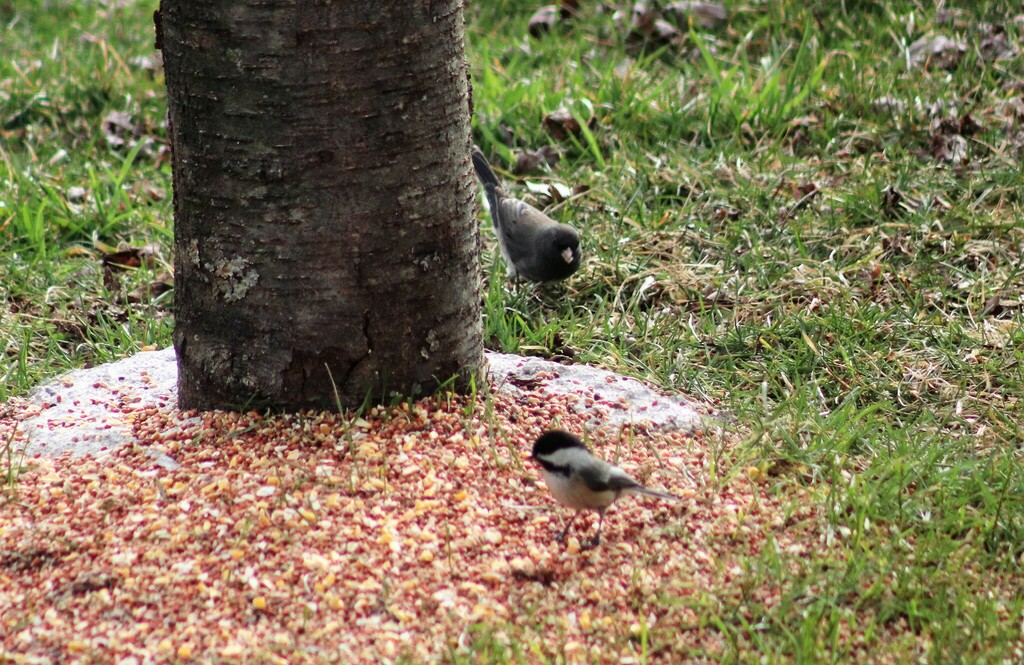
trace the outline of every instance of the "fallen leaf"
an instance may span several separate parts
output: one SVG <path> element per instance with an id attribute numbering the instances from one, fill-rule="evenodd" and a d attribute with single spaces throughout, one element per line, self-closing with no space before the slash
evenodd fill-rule
<path id="1" fill-rule="evenodd" d="M 554 166 L 559 162 L 561 157 L 557 149 L 550 146 L 543 146 L 535 151 L 524 151 L 516 154 L 515 163 L 512 169 L 512 173 L 516 175 L 525 175 L 539 171 L 543 165 Z"/>
<path id="2" fill-rule="evenodd" d="M 688 29 L 691 24 L 695 27 L 706 29 L 716 29 L 726 25 L 728 18 L 728 13 L 725 7 L 720 4 L 712 2 L 688 1 L 679 1 L 667 5 L 664 10 L 665 16 L 682 29 Z"/>
<path id="3" fill-rule="evenodd" d="M 544 117 L 543 122 L 544 129 L 557 141 L 565 141 L 570 135 L 577 136 L 581 133 L 581 127 L 579 122 L 567 109 L 559 109 L 550 113 Z"/>
<path id="4" fill-rule="evenodd" d="M 955 69 L 959 64 L 967 50 L 967 46 L 962 42 L 951 39 L 941 35 L 924 37 L 911 44 L 908 50 L 911 65 L 928 68 Z"/>
<path id="5" fill-rule="evenodd" d="M 157 50 L 154 56 L 142 55 L 132 58 L 128 63 L 136 68 L 145 72 L 152 78 L 158 70 L 162 69 L 163 65 L 162 60 L 161 53 Z"/>
<path id="6" fill-rule="evenodd" d="M 987 61 L 1007 60 L 1015 58 L 1018 52 L 1015 46 L 1009 43 L 1006 33 L 1000 30 L 989 37 L 983 39 L 979 45 L 979 49 L 983 58 Z"/>
<path id="7" fill-rule="evenodd" d="M 542 122 L 544 129 L 557 141 L 564 141 L 571 136 L 579 137 L 582 132 L 581 121 L 564 107 L 554 111 L 545 116 Z M 592 131 L 597 128 L 597 118 L 591 114 L 585 121 L 586 126 Z M 592 110 L 589 104 L 584 103 L 588 110 Z"/>
<path id="8" fill-rule="evenodd" d="M 112 253 L 106 253 L 101 258 L 101 263 L 109 269 L 116 271 L 123 271 L 138 268 L 149 264 L 150 260 L 159 250 L 159 245 L 151 244 L 140 247 L 130 247 L 124 248 Z"/>
<path id="9" fill-rule="evenodd" d="M 900 218 L 915 211 L 919 207 L 921 202 L 908 196 L 895 187 L 891 185 L 882 190 L 882 212 L 884 216 L 890 219 Z"/>
<path id="10" fill-rule="evenodd" d="M 111 148 L 118 149 L 124 146 L 129 138 L 137 138 L 140 134 L 136 125 L 128 114 L 121 112 L 115 111 L 110 113 L 102 120 L 101 129 L 108 144 Z"/>
<path id="11" fill-rule="evenodd" d="M 150 182 L 140 182 L 134 188 L 136 198 L 151 202 L 159 202 L 166 198 L 166 191 L 162 188 L 155 185 Z"/>
<path id="12" fill-rule="evenodd" d="M 682 33 L 671 23 L 663 19 L 656 5 L 638 2 L 633 7 L 629 31 L 626 38 L 627 46 L 631 54 L 641 53 L 650 48 L 656 49 L 671 45 L 679 45 L 682 41 Z"/>
<path id="13" fill-rule="evenodd" d="M 561 13 L 559 7 L 555 5 L 547 5 L 536 10 L 529 20 L 528 25 L 529 34 L 534 37 L 539 37 L 553 31 L 560 18 Z"/>
<path id="14" fill-rule="evenodd" d="M 87 189 L 77 186 L 67 188 L 66 193 L 67 202 L 72 203 L 81 203 L 85 201 L 87 193 Z"/>
<path id="15" fill-rule="evenodd" d="M 172 276 L 168 273 L 161 273 L 157 278 L 148 284 L 139 287 L 126 296 L 127 303 L 139 303 L 148 302 L 173 289 L 174 284 Z"/>
<path id="16" fill-rule="evenodd" d="M 871 105 L 878 111 L 892 115 L 896 115 L 904 113 L 907 109 L 907 103 L 897 98 L 890 96 L 884 96 L 871 101 Z"/>
<path id="17" fill-rule="evenodd" d="M 931 135 L 929 143 L 929 152 L 934 158 L 947 163 L 954 164 L 964 164 L 968 159 L 968 142 L 964 137 L 957 134 L 946 134 L 939 133 Z"/>

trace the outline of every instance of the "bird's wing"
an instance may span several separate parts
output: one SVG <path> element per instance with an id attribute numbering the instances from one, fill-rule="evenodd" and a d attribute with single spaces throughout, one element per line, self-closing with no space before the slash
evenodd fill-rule
<path id="1" fill-rule="evenodd" d="M 505 198 L 500 198 L 497 205 L 499 213 L 494 219 L 499 241 L 506 256 L 518 266 L 524 261 L 529 262 L 534 253 L 535 225 L 531 219 L 531 215 L 539 214 L 527 204 L 517 199 Z"/>
<path id="2" fill-rule="evenodd" d="M 512 234 L 515 230 L 527 217 L 532 207 L 519 199 L 505 197 L 503 191 L 497 205 L 499 212 L 500 225 L 506 234 Z"/>
<path id="3" fill-rule="evenodd" d="M 585 484 L 592 492 L 603 492 L 607 491 L 618 492 L 626 490 L 634 490 L 643 487 L 620 469 L 616 467 L 598 460 L 599 463 L 590 464 L 579 469 L 578 473 Z"/>
<path id="4" fill-rule="evenodd" d="M 590 490 L 596 492 L 610 491 L 618 493 L 623 492 L 630 494 L 642 494 L 670 501 L 678 501 L 679 497 L 671 494 L 649 489 L 635 480 L 620 468 L 603 462 L 602 465 L 591 465 L 580 470 L 580 476 Z"/>

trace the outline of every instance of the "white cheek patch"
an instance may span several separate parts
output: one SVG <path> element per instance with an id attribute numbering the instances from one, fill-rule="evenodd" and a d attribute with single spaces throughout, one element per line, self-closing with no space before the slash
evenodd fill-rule
<path id="1" fill-rule="evenodd" d="M 572 248 L 566 248 L 561 251 L 561 256 L 566 263 L 572 263 L 574 254 Z"/>

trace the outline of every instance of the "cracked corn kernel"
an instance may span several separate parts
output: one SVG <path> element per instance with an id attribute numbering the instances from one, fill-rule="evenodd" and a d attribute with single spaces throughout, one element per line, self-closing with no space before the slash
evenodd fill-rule
<path id="1" fill-rule="evenodd" d="M 252 603 L 253 607 L 259 610 L 264 610 L 267 606 L 267 602 L 264 596 L 258 596 L 252 599 Z"/>

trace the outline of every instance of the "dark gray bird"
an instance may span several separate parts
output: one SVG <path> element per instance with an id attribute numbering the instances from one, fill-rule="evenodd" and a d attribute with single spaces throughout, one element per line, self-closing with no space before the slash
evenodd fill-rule
<path id="1" fill-rule="evenodd" d="M 479 148 L 474 147 L 472 154 L 473 165 L 484 189 L 501 253 L 508 267 L 509 274 L 513 279 L 519 276 L 535 282 L 553 281 L 566 279 L 579 268 L 581 257 L 579 235 L 573 227 L 556 222 L 534 207 L 520 200 L 508 197 L 501 187 L 499 182 Z"/>
<path id="2" fill-rule="evenodd" d="M 676 502 L 678 497 L 646 488 L 628 475 L 625 471 L 592 455 L 578 438 L 564 431 L 552 430 L 541 435 L 534 444 L 531 457 L 541 465 L 546 486 L 557 501 L 575 512 L 558 539 L 563 540 L 579 511 L 591 509 L 599 512 L 599 523 L 596 535 L 591 545 L 599 545 L 605 510 L 623 494 L 642 494 Z"/>

